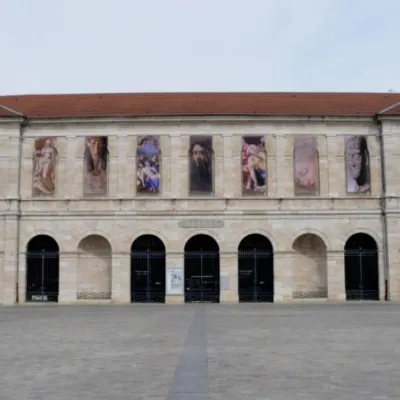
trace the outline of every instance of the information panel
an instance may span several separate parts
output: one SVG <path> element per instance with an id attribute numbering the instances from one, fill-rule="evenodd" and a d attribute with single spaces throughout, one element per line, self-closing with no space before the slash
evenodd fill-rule
<path id="1" fill-rule="evenodd" d="M 183 268 L 168 268 L 167 271 L 167 294 L 177 294 L 182 295 L 183 293 Z"/>

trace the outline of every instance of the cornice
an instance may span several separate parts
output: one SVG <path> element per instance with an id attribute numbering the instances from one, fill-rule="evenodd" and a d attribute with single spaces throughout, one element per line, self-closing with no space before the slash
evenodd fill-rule
<path id="1" fill-rule="evenodd" d="M 371 210 L 325 210 L 321 211 L 309 210 L 251 211 L 229 211 L 227 214 L 222 211 L 212 213 L 198 210 L 194 211 L 165 212 L 159 211 L 117 211 L 113 212 L 107 211 L 82 211 L 60 212 L 54 211 L 50 214 L 45 211 L 27 211 L 21 213 L 21 219 L 35 219 L 39 218 L 53 221 L 59 219 L 79 220 L 84 219 L 96 219 L 101 218 L 105 220 L 132 219 L 159 220 L 160 218 L 167 218 L 172 222 L 187 219 L 202 218 L 200 219 L 243 220 L 253 220 L 256 215 L 260 219 L 301 219 L 308 218 L 319 219 L 336 217 L 340 218 L 345 217 L 351 218 L 358 217 L 368 218 L 369 217 L 378 218 L 381 213 L 379 208 Z M 11 213 L 2 212 L 3 215 L 10 215 Z"/>
<path id="2" fill-rule="evenodd" d="M 160 117 L 104 117 L 82 118 L 59 118 L 41 119 L 39 118 L 29 119 L 29 125 L 62 124 L 88 124 L 121 123 L 200 123 L 233 123 L 266 122 L 280 122 L 287 123 L 306 122 L 325 123 L 330 122 L 334 123 L 353 122 L 374 122 L 374 116 L 286 116 L 280 116 L 182 116 Z"/>

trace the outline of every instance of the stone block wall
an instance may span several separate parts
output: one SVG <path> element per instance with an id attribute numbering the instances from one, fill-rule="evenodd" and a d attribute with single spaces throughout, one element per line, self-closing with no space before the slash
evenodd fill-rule
<path id="1" fill-rule="evenodd" d="M 400 300 L 400 175 L 398 166 L 400 161 L 400 120 L 383 120 L 384 148 L 385 152 L 384 156 L 386 181 L 387 185 L 387 197 L 386 202 L 388 225 L 388 244 L 387 242 L 388 252 L 387 254 L 389 267 L 388 276 L 388 280 L 390 299 L 395 300 Z"/>
<path id="2" fill-rule="evenodd" d="M 274 251 L 275 301 L 291 301 L 297 292 L 317 292 L 331 300 L 345 300 L 344 245 L 353 233 L 364 232 L 375 238 L 379 251 L 379 275 L 380 297 L 383 298 L 385 279 L 380 202 L 380 154 L 377 125 L 374 121 L 349 119 L 291 120 L 232 119 L 228 120 L 135 121 L 62 123 L 37 123 L 25 128 L 22 148 L 21 201 L 18 207 L 18 174 L 19 154 L 18 125 L 0 124 L 1 165 L 2 183 L 0 191 L 3 229 L 0 234 L 0 262 L 0 297 L 5 305 L 15 303 L 17 286 L 20 302 L 24 302 L 26 286 L 26 246 L 31 238 L 39 234 L 51 235 L 60 247 L 60 302 L 75 302 L 85 287 L 103 294 L 111 290 L 111 301 L 130 302 L 130 248 L 133 240 L 143 234 L 154 234 L 164 242 L 167 255 L 167 268 L 182 267 L 184 246 L 191 236 L 202 233 L 212 236 L 220 247 L 221 273 L 229 277 L 229 288 L 221 291 L 221 301 L 236 302 L 238 290 L 237 248 L 247 234 L 260 233 L 271 241 Z M 400 235 L 397 197 L 400 189 L 394 161 L 399 153 L 400 124 L 384 122 L 388 190 L 394 197 L 388 200 L 389 257 L 390 261 L 389 282 L 392 299 L 400 299 L 400 257 L 397 249 Z M 242 196 L 241 148 L 243 136 L 262 135 L 266 139 L 268 187 L 267 196 Z M 214 155 L 214 193 L 212 197 L 190 196 L 188 185 L 189 143 L 192 135 L 212 135 Z M 294 137 L 316 137 L 319 156 L 320 191 L 317 196 L 294 196 L 293 155 Z M 136 193 L 136 158 L 137 138 L 143 135 L 159 135 L 162 153 L 161 170 L 161 195 L 147 196 Z M 109 154 L 107 195 L 88 197 L 83 196 L 84 139 L 89 136 L 107 136 Z M 349 135 L 367 135 L 370 155 L 371 194 L 347 194 L 345 170 L 345 137 Z M 32 196 L 32 177 L 34 142 L 37 137 L 57 137 L 56 191 L 53 196 L 36 197 Z M 96 261 L 90 275 L 94 282 L 82 284 L 80 269 L 82 262 L 78 244 L 89 235 L 99 235 L 109 243 L 111 256 Z M 306 240 L 295 241 L 303 235 L 316 235 Z M 172 296 L 169 303 L 182 301 Z M 96 281 L 96 269 L 101 272 Z M 20 211 L 19 230 L 17 217 Z"/>

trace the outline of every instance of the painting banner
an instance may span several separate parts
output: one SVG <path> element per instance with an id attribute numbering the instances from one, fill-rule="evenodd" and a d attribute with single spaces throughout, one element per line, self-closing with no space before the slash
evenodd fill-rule
<path id="1" fill-rule="evenodd" d="M 136 154 L 136 183 L 137 193 L 156 194 L 160 193 L 160 162 L 161 157 L 160 140 L 159 136 L 142 136 L 138 138 L 138 144 Z"/>
<path id="2" fill-rule="evenodd" d="M 369 153 L 366 136 L 352 136 L 346 137 L 345 144 L 346 177 L 347 183 L 347 193 L 366 193 L 370 192 L 371 185 L 370 178 L 370 172 Z"/>
<path id="3" fill-rule="evenodd" d="M 33 195 L 52 195 L 55 193 L 56 185 L 56 157 L 57 153 L 56 146 L 56 138 L 45 137 L 35 139 L 35 148 L 33 158 L 33 172 L 32 189 Z"/>
<path id="4" fill-rule="evenodd" d="M 246 195 L 247 194 L 251 195 L 258 194 L 266 194 L 267 185 L 266 164 L 266 151 L 265 138 L 262 136 L 247 136 L 242 138 L 242 151 L 241 155 L 242 167 L 242 194 Z"/>
<path id="5" fill-rule="evenodd" d="M 204 194 L 213 192 L 213 159 L 212 136 L 190 136 L 189 163 L 189 190 L 191 194 Z"/>
<path id="6" fill-rule="evenodd" d="M 107 192 L 107 172 L 108 150 L 108 138 L 99 136 L 97 137 L 89 137 L 85 139 L 85 150 L 84 157 L 85 163 L 84 168 L 84 195 L 105 195 Z"/>
<path id="7" fill-rule="evenodd" d="M 319 193 L 319 161 L 316 138 L 295 138 L 294 143 L 294 179 L 295 195 L 315 195 Z"/>

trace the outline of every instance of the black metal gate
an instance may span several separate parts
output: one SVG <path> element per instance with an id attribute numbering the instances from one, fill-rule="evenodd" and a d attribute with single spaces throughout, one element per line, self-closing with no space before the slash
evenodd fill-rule
<path id="1" fill-rule="evenodd" d="M 345 278 L 346 300 L 379 300 L 379 279 L 378 256 L 378 252 L 375 250 L 367 250 L 360 248 L 358 250 L 354 249 L 348 250 L 345 251 Z"/>
<path id="2" fill-rule="evenodd" d="M 220 276 L 219 253 L 218 251 L 186 251 L 184 256 L 185 276 L 185 302 L 210 302 L 219 303 L 220 299 Z"/>
<path id="3" fill-rule="evenodd" d="M 268 251 L 255 248 L 252 250 L 239 250 L 238 255 L 238 286 L 239 302 L 273 302 L 274 292 L 273 256 L 273 252 Z"/>
<path id="4" fill-rule="evenodd" d="M 132 245 L 131 260 L 131 302 L 144 302 L 165 303 L 165 285 L 166 281 L 165 274 L 166 274 L 165 249 L 161 240 L 157 237 L 150 235 L 144 235 L 136 240 Z"/>
<path id="5" fill-rule="evenodd" d="M 54 252 L 43 250 L 39 252 L 27 252 L 26 256 L 27 262 L 26 298 L 26 301 L 42 301 L 57 302 L 59 293 L 59 252 Z"/>

